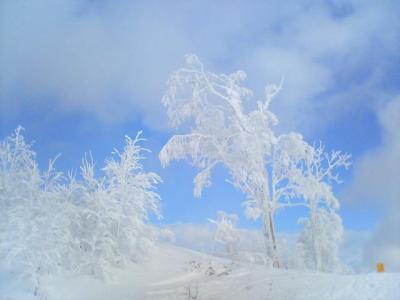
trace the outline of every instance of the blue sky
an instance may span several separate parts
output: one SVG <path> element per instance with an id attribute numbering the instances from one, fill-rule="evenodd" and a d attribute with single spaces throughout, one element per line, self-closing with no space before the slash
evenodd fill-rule
<path id="1" fill-rule="evenodd" d="M 161 169 L 157 156 L 159 150 L 174 132 L 167 124 L 165 111 L 160 102 L 168 75 L 183 64 L 184 53 L 196 53 L 210 70 L 225 74 L 241 68 L 249 74 L 245 84 L 255 91 L 254 101 L 262 96 L 264 84 L 285 78 L 282 92 L 273 100 L 272 109 L 280 119 L 279 132 L 294 130 L 302 133 L 308 141 L 322 140 L 329 149 L 339 149 L 352 154 L 354 163 L 351 169 L 342 173 L 345 183 L 335 189 L 342 202 L 341 214 L 348 229 L 371 232 L 373 241 L 375 230 L 384 231 L 386 218 L 400 223 L 399 202 L 400 137 L 398 131 L 400 116 L 400 28 L 398 20 L 400 9 L 399 1 L 296 1 L 283 5 L 281 1 L 150 1 L 65 0 L 15 1 L 1 0 L 0 50 L 0 137 L 6 136 L 19 124 L 25 127 L 27 139 L 34 140 L 39 163 L 44 167 L 48 158 L 63 153 L 57 164 L 60 170 L 77 169 L 85 152 L 91 151 L 99 167 L 114 147 L 122 147 L 124 134 L 133 135 L 141 129 L 148 140 L 144 145 L 153 151 L 145 162 L 146 168 L 159 173 L 165 179 L 159 188 L 163 201 L 163 223 L 203 223 L 220 209 L 239 213 L 241 226 L 253 228 L 257 226 L 244 218 L 240 204 L 244 197 L 223 181 L 226 175 L 223 169 L 216 170 L 212 187 L 206 191 L 201 200 L 192 197 L 192 181 L 194 170 L 186 163 L 173 163 L 168 169 Z M 296 218 L 303 212 L 294 210 L 280 214 L 277 223 L 281 231 L 297 231 Z M 246 104 L 250 110 L 254 102 Z M 389 236 L 386 243 L 393 243 Z"/>

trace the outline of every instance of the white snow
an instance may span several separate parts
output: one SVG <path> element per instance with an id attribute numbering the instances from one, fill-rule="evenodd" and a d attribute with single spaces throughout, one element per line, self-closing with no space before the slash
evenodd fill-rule
<path id="1" fill-rule="evenodd" d="M 163 244 L 158 249 L 152 258 L 144 263 L 130 265 L 125 271 L 116 271 L 113 281 L 105 282 L 85 276 L 70 278 L 66 277 L 48 278 L 43 279 L 42 291 L 43 299 L 52 300 L 122 300 L 163 299 L 167 300 L 178 299 L 200 299 L 204 300 L 219 299 L 268 299 L 281 300 L 286 299 L 323 300 L 380 300 L 394 300 L 399 299 L 400 291 L 400 273 L 377 273 L 344 275 L 276 269 L 267 269 L 265 266 L 235 262 L 174 246 Z M 26 282 L 20 281 L 4 269 L 0 274 L 0 300 L 15 300 L 38 299 L 33 296 L 32 291 Z"/>

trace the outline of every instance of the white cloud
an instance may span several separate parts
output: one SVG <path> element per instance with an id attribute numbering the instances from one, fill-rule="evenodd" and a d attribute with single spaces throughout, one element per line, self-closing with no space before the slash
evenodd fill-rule
<path id="1" fill-rule="evenodd" d="M 211 223 L 198 224 L 182 223 L 178 223 L 174 224 L 168 225 L 168 229 L 174 232 L 175 236 L 175 241 L 177 245 L 208 253 L 213 253 L 216 249 L 220 249 L 224 247 L 214 240 L 214 235 L 215 229 Z M 264 242 L 262 234 L 260 230 L 238 228 L 240 236 L 240 241 L 238 246 L 241 251 L 264 253 Z M 284 234 L 283 236 L 287 239 L 290 235 Z"/>
<path id="2" fill-rule="evenodd" d="M 391 272 L 400 272 L 400 235 L 398 231 L 400 227 L 400 204 L 398 204 L 390 208 L 394 211 L 388 213 L 384 220 L 380 223 L 378 228 L 366 245 L 364 249 L 364 258 L 365 264 L 372 268 L 379 262 L 384 262 L 386 271 Z"/>
<path id="3" fill-rule="evenodd" d="M 369 201 L 385 208 L 400 201 L 400 171 L 400 136 L 399 132 L 400 124 L 400 96 L 386 105 L 378 111 L 378 115 L 382 130 L 382 142 L 377 148 L 370 151 L 356 161 L 354 168 L 354 172 L 353 181 L 349 187 L 348 196 L 352 200 L 365 202 Z"/>
<path id="4" fill-rule="evenodd" d="M 400 126 L 400 96 L 388 103 L 378 110 L 379 119 L 382 129 L 382 142 L 377 148 L 367 153 L 355 163 L 353 180 L 346 193 L 350 200 L 370 204 L 377 210 L 383 211 L 384 217 L 378 225 L 377 230 L 366 245 L 364 253 L 364 259 L 369 265 L 373 265 L 379 261 L 386 263 L 388 270 L 396 271 L 400 271 L 400 234 L 397 232 L 400 227 L 400 138 L 399 130 Z"/>
<path id="5" fill-rule="evenodd" d="M 367 231 L 345 230 L 344 235 L 344 239 L 339 252 L 340 257 L 346 265 L 350 266 L 355 272 L 370 272 L 374 270 L 374 265 L 370 265 L 364 258 L 364 250 L 372 236 L 371 232 Z"/>
<path id="6" fill-rule="evenodd" d="M 208 253 L 212 252 L 213 248 L 213 232 L 210 224 L 198 224 L 182 223 L 178 223 L 167 226 L 175 235 L 175 243 L 180 246 L 199 251 L 202 251 Z"/>
<path id="7" fill-rule="evenodd" d="M 278 13 L 282 23 L 277 31 L 268 32 L 262 40 L 261 44 L 254 47 L 244 60 L 244 65 L 249 68 L 249 75 L 257 74 L 258 88 L 267 81 L 278 81 L 283 75 L 285 79 L 284 88 L 273 104 L 273 108 L 278 112 L 284 127 L 306 130 L 322 126 L 339 119 L 341 114 L 356 111 L 362 106 L 372 107 L 379 99 L 384 89 L 380 87 L 385 79 L 383 70 L 387 68 L 387 60 L 390 55 L 394 56 L 400 44 L 395 37 L 400 37 L 400 31 L 393 28 L 396 16 L 391 12 L 391 7 L 366 1 L 353 1 L 339 2 L 329 8 L 324 5 L 309 5 L 302 3 L 295 9 L 286 14 L 282 12 Z M 267 21 L 266 29 L 272 24 Z M 334 16 L 335 12 L 341 16 Z"/>
<path id="8" fill-rule="evenodd" d="M 392 4 L 376 4 L 372 1 L 339 1 L 334 4 L 303 1 L 283 6 L 280 1 L 257 1 L 250 4 L 246 1 L 191 2 L 105 1 L 21 1 L 3 1 L 2 13 L 0 67 L 0 104 L 9 112 L 13 108 L 16 113 L 30 105 L 52 104 L 62 110 L 90 112 L 97 116 L 100 120 L 118 122 L 140 117 L 149 126 L 158 128 L 163 126 L 164 111 L 159 102 L 169 73 L 182 65 L 184 53 L 196 52 L 210 69 L 229 72 L 239 68 L 249 72 L 249 83 L 261 94 L 263 85 L 268 81 L 278 81 L 282 75 L 286 78 L 284 89 L 274 105 L 286 127 L 315 126 L 315 118 L 321 123 L 321 116 L 310 117 L 317 109 L 321 110 L 321 102 L 325 103 L 319 95 L 329 91 L 330 107 L 334 107 L 338 112 L 329 114 L 331 120 L 341 109 L 336 103 L 343 103 L 343 97 L 349 102 L 359 104 L 350 93 L 345 93 L 338 83 L 365 65 L 369 58 L 375 55 L 371 50 L 377 43 L 383 56 L 397 54 L 399 44 L 396 38 L 400 32 L 393 25 L 397 21 Z M 371 85 L 371 95 L 376 92 L 382 78 L 375 75 Z M 378 59 L 370 68 L 375 70 L 381 68 L 382 62 Z M 370 79 L 369 74 L 361 76 L 363 81 Z"/>

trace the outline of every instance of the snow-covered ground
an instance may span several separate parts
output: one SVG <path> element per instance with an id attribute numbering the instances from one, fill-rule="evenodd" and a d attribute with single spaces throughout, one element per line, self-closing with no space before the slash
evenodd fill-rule
<path id="1" fill-rule="evenodd" d="M 88 277 L 70 278 L 44 279 L 42 293 L 43 299 L 54 300 L 104 300 L 181 299 L 271 299 L 278 300 L 282 299 L 355 300 L 399 299 L 400 291 L 400 273 L 341 275 L 327 274 L 286 270 L 268 270 L 264 266 L 242 263 L 234 263 L 230 261 L 179 247 L 167 245 L 162 245 L 148 262 L 132 266 L 126 270 L 117 272 L 112 281 L 106 283 Z M 9 274 L 2 272 L 0 276 L 0 300 L 8 300 L 36 299 L 28 287 Z"/>

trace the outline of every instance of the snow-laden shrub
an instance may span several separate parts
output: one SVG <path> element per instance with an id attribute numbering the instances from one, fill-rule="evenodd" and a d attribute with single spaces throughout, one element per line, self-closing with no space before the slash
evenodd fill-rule
<path id="1" fill-rule="evenodd" d="M 149 223 L 149 212 L 159 216 L 159 196 L 154 190 L 156 184 L 161 180 L 156 174 L 145 172 L 141 164 L 143 148 L 139 145 L 140 133 L 133 140 L 126 136 L 126 145 L 122 152 L 114 150 L 114 157 L 106 162 L 103 176 L 95 177 L 94 164 L 85 159 L 81 168 L 83 180 L 78 181 L 72 176 L 67 177 L 53 169 L 54 161 L 50 161 L 47 171 L 41 173 L 35 160 L 35 154 L 22 135 L 22 128 L 18 127 L 14 134 L 0 142 L 0 258 L 8 263 L 22 275 L 32 279 L 37 293 L 40 284 L 39 280 L 42 275 L 56 275 L 59 271 L 83 274 L 89 274 L 102 278 L 108 278 L 113 267 L 122 267 L 129 261 L 136 261 L 148 254 L 154 245 L 153 241 L 156 235 L 155 230 Z"/>
<path id="2" fill-rule="evenodd" d="M 341 262 L 338 256 L 338 249 L 343 237 L 343 230 L 342 221 L 339 215 L 334 212 L 323 208 L 319 208 L 313 221 L 308 218 L 305 218 L 300 221 L 304 224 L 304 228 L 299 238 L 292 260 L 292 266 L 296 268 L 322 271 L 329 272 L 341 272 L 344 270 L 344 266 Z"/>
<path id="3" fill-rule="evenodd" d="M 58 273 L 62 266 L 62 259 L 66 258 L 73 248 L 73 238 L 69 227 L 71 210 L 75 209 L 68 202 L 63 200 L 63 189 L 60 183 L 62 175 L 53 169 L 54 161 L 50 161 L 48 171 L 41 173 L 35 161 L 35 154 L 31 149 L 31 145 L 27 143 L 22 135 L 22 128 L 18 127 L 13 135 L 9 136 L 0 143 L 0 257 L 21 271 L 21 275 L 29 276 L 34 281 L 36 293 L 39 286 L 39 279 L 41 275 Z"/>
<path id="4" fill-rule="evenodd" d="M 214 235 L 214 240 L 218 243 L 224 246 L 226 255 L 231 256 L 238 252 L 238 245 L 240 238 L 239 232 L 236 227 L 236 223 L 239 217 L 235 214 L 229 214 L 223 211 L 217 211 L 217 220 L 207 219 L 212 223 L 216 225 Z"/>
<path id="5" fill-rule="evenodd" d="M 157 174 L 144 172 L 140 160 L 144 157 L 140 154 L 145 150 L 137 144 L 141 141 L 139 133 L 134 140 L 126 136 L 126 145 L 122 152 L 114 151 L 114 158 L 107 160 L 103 170 L 105 175 L 99 178 L 95 177 L 94 165 L 92 161 L 85 159 L 81 168 L 83 180 L 80 184 L 81 200 L 79 213 L 81 219 L 80 228 L 76 229 L 81 249 L 83 253 L 82 258 L 81 272 L 87 272 L 101 278 L 106 278 L 110 273 L 110 269 L 116 267 L 122 267 L 129 261 L 136 261 L 144 257 L 154 246 L 153 242 L 156 236 L 155 229 L 148 224 L 150 211 L 160 218 L 159 203 L 160 197 L 154 190 L 156 184 L 162 180 Z"/>
<path id="6" fill-rule="evenodd" d="M 300 218 L 299 220 L 304 226 L 298 242 L 296 264 L 300 264 L 303 268 L 320 271 L 339 271 L 343 269 L 338 257 L 338 248 L 342 240 L 343 234 L 343 228 L 341 219 L 337 212 L 340 206 L 339 200 L 334 196 L 332 185 L 334 183 L 341 183 L 339 176 L 338 170 L 342 168 L 348 168 L 350 164 L 350 155 L 341 153 L 340 151 L 333 151 L 327 154 L 321 143 L 318 147 L 312 147 L 309 158 L 303 161 L 303 167 L 296 181 L 296 192 L 303 197 L 305 201 L 304 206 L 308 208 L 309 212 L 307 218 Z"/>

